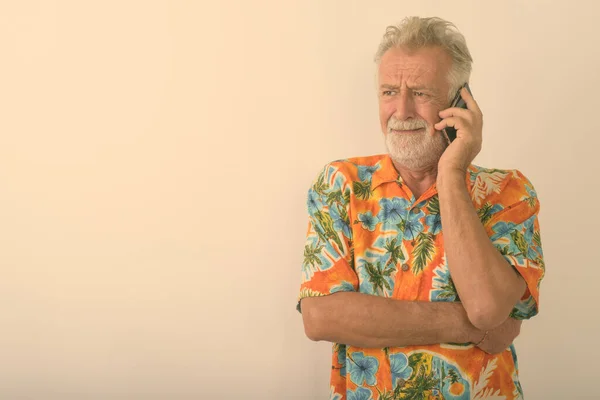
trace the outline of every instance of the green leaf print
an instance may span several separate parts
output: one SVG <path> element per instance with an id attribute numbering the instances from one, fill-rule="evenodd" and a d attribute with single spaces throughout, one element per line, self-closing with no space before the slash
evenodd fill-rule
<path id="1" fill-rule="evenodd" d="M 344 221 L 349 227 L 350 223 L 349 218 L 346 207 L 342 207 L 344 206 L 337 208 L 340 215 L 341 220 Z"/>
<path id="2" fill-rule="evenodd" d="M 521 254 L 527 257 L 528 251 L 528 247 L 529 247 L 526 240 L 524 236 L 521 232 L 514 230 L 510 233 L 512 239 L 517 247 L 521 252 Z"/>
<path id="3" fill-rule="evenodd" d="M 350 202 L 351 192 L 348 188 L 344 193 L 343 196 L 344 204 L 349 204 Z"/>
<path id="4" fill-rule="evenodd" d="M 447 281 L 440 287 L 441 292 L 438 295 L 438 299 L 442 300 L 443 299 L 452 299 L 455 301 L 460 301 L 458 294 L 456 290 L 455 285 L 451 277 L 449 277 Z"/>
<path id="5" fill-rule="evenodd" d="M 422 272 L 427 263 L 432 260 L 435 252 L 435 249 L 433 237 L 430 233 L 421 232 L 417 237 L 417 243 L 414 249 L 415 259 L 412 270 L 415 275 Z"/>
<path id="6" fill-rule="evenodd" d="M 400 232 L 404 232 L 406 227 L 406 221 L 405 219 L 401 219 L 401 221 L 396 225 L 398 228 Z M 401 216 L 400 218 L 402 218 Z"/>
<path id="7" fill-rule="evenodd" d="M 319 222 L 321 227 L 323 228 L 324 232 L 316 232 L 325 242 L 328 239 L 332 239 L 338 246 L 340 249 L 344 248 L 338 235 L 333 227 L 333 220 L 329 213 L 325 213 L 318 210 L 315 214 L 315 218 L 317 218 Z"/>
<path id="8" fill-rule="evenodd" d="M 429 212 L 431 215 L 435 215 L 440 214 L 439 197 L 437 196 L 433 196 L 428 203 L 427 208 Z"/>
<path id="9" fill-rule="evenodd" d="M 304 251 L 304 260 L 303 265 L 308 266 L 310 265 L 314 267 L 316 265 L 322 265 L 322 262 L 318 256 L 323 248 L 325 246 L 316 244 L 318 245 L 312 246 L 306 245 Z"/>
<path id="10" fill-rule="evenodd" d="M 538 255 L 534 261 L 534 262 L 539 265 L 541 269 L 545 270 L 545 265 L 544 260 L 540 257 Z M 538 281 L 538 287 L 540 282 L 541 281 Z"/>
<path id="11" fill-rule="evenodd" d="M 335 191 L 331 191 L 327 194 L 326 198 L 326 202 L 330 207 L 335 203 L 341 203 L 343 198 L 343 195 L 341 190 L 337 190 Z"/>
<path id="12" fill-rule="evenodd" d="M 533 243 L 539 247 L 542 247 L 541 240 L 540 232 L 539 231 L 535 231 L 533 235 Z"/>
<path id="13" fill-rule="evenodd" d="M 326 191 L 329 190 L 330 186 L 325 182 L 325 174 L 321 173 L 323 174 L 320 174 L 317 180 L 314 184 L 312 190 L 321 196 L 324 196 Z"/>
<path id="14" fill-rule="evenodd" d="M 369 262 L 365 262 L 365 266 L 370 282 L 373 286 L 373 291 L 376 293 L 383 293 L 383 289 L 391 290 L 391 286 L 385 278 L 385 277 L 389 277 L 394 270 L 394 268 L 382 268 L 380 261 L 375 264 Z"/>
<path id="15" fill-rule="evenodd" d="M 424 365 L 420 365 L 417 375 L 413 374 L 409 380 L 409 383 L 402 388 L 401 393 L 402 399 L 419 400 L 425 400 L 430 398 L 431 392 L 434 389 L 438 386 L 439 382 L 436 376 L 431 372 L 427 373 Z"/>
<path id="16" fill-rule="evenodd" d="M 485 225 L 491 218 L 492 216 L 492 212 L 491 212 L 493 205 L 492 207 L 491 203 L 487 202 L 481 208 L 477 210 L 477 213 L 481 222 Z"/>
<path id="17" fill-rule="evenodd" d="M 370 198 L 371 194 L 371 182 L 369 181 L 355 181 L 354 183 L 353 181 L 353 186 L 354 192 L 357 198 L 364 200 L 366 200 Z"/>
<path id="18" fill-rule="evenodd" d="M 398 263 L 398 261 L 404 261 L 405 257 L 401 249 L 401 245 L 398 242 L 397 237 L 392 239 L 387 239 L 384 247 L 387 254 L 390 254 L 390 257 L 386 263 L 386 266 L 392 264 L 394 265 Z"/>
<path id="19" fill-rule="evenodd" d="M 508 245 L 504 245 L 506 246 L 499 247 L 498 249 L 500 253 L 500 254 L 505 255 L 515 255 L 510 253 L 510 250 Z"/>
<path id="20" fill-rule="evenodd" d="M 398 384 L 395 387 L 393 391 L 386 390 L 382 393 L 377 387 L 377 390 L 379 394 L 378 400 L 400 400 L 402 399 L 401 394 L 402 388 L 404 384 L 404 383 L 400 377 Z"/>
<path id="21" fill-rule="evenodd" d="M 421 363 L 423 355 L 422 353 L 413 353 L 415 354 L 411 354 L 409 358 L 409 366 L 413 371 L 417 371 L 416 370 L 417 365 Z"/>
<path id="22" fill-rule="evenodd" d="M 449 375 L 447 375 L 450 380 L 450 384 L 453 384 L 459 381 L 459 378 L 455 370 L 451 369 L 449 369 L 448 374 Z"/>

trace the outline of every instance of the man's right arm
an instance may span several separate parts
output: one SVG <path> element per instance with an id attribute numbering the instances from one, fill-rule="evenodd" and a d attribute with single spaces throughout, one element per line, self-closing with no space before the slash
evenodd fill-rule
<path id="1" fill-rule="evenodd" d="M 411 345 L 426 345 L 444 343 L 460 343 L 477 342 L 484 336 L 484 332 L 480 331 L 471 324 L 461 302 L 430 302 L 404 301 L 354 292 L 339 292 L 325 296 L 302 298 L 301 307 L 306 335 L 312 340 L 340 343 L 366 348 L 400 347 Z"/>
<path id="2" fill-rule="evenodd" d="M 351 183 L 340 170 L 340 165 L 328 164 L 316 179 L 308 194 L 309 227 L 307 235 L 301 292 L 301 306 L 306 334 L 311 340 L 321 340 L 370 348 L 396 347 L 445 343 L 478 343 L 485 334 L 471 324 L 461 303 L 401 301 L 357 292 L 359 288 L 359 279 L 352 265 L 352 231 L 349 218 L 351 214 L 346 198 L 351 196 Z M 508 340 L 515 339 L 507 334 L 491 335 L 486 342 L 491 349 L 498 341 L 495 336 Z"/>

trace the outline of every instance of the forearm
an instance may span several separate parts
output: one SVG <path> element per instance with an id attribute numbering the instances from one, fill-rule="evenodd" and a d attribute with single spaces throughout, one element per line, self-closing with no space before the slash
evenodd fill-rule
<path id="1" fill-rule="evenodd" d="M 302 310 L 306 333 L 313 340 L 321 340 L 367 348 L 398 347 L 413 345 L 426 345 L 452 342 L 463 343 L 474 341 L 481 334 L 469 321 L 463 306 L 459 303 L 435 302 L 419 302 L 403 301 L 354 292 L 340 292 L 328 296 L 302 299 Z"/>
<path id="2" fill-rule="evenodd" d="M 504 321 L 525 290 L 525 282 L 502 256 L 490 240 L 474 208 L 467 189 L 463 173 L 447 173 L 438 177 L 438 190 L 444 238 L 444 245 L 449 269 L 457 291 L 471 321 L 476 327 L 486 330 L 493 328 Z"/>

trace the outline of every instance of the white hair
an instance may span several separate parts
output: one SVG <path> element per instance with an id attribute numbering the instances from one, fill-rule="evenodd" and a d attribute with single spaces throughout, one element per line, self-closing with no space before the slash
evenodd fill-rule
<path id="1" fill-rule="evenodd" d="M 450 101 L 462 84 L 468 82 L 471 71 L 472 58 L 469 51 L 464 37 L 458 30 L 454 24 L 450 22 L 437 17 L 424 18 L 416 17 L 407 17 L 397 25 L 387 27 L 375 56 L 375 61 L 378 66 L 386 51 L 393 47 L 405 47 L 412 49 L 434 46 L 439 46 L 449 54 L 452 60 L 452 65 L 449 72 L 448 80 L 450 87 L 448 97 Z"/>

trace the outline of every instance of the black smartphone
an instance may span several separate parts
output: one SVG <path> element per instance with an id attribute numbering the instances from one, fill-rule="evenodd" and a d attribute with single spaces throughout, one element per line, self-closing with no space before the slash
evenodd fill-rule
<path id="1" fill-rule="evenodd" d="M 465 83 L 457 92 L 450 106 L 451 107 L 457 107 L 467 109 L 467 106 L 465 102 L 462 98 L 460 92 L 464 86 L 471 95 L 472 93 L 468 84 L 469 83 Z M 455 140 L 457 135 L 455 127 L 447 127 L 442 129 L 450 143 Z"/>

